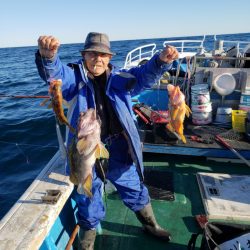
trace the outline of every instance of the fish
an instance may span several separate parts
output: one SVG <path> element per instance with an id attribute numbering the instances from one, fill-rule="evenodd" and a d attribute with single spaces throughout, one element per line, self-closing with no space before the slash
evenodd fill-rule
<path id="1" fill-rule="evenodd" d="M 99 118 L 97 118 L 96 109 L 91 108 L 84 112 L 80 112 L 78 120 L 77 128 L 77 132 L 69 148 L 70 175 L 70 180 L 73 184 L 78 186 L 76 191 L 80 194 L 84 194 L 92 199 L 92 180 L 93 178 L 92 173 L 92 169 L 97 159 L 104 158 L 109 159 L 109 153 L 102 142 L 100 137 L 101 131 L 101 123 Z"/>
<path id="2" fill-rule="evenodd" d="M 64 113 L 63 104 L 62 90 L 61 89 L 62 84 L 62 80 L 58 79 L 59 80 L 52 80 L 50 83 L 49 89 L 49 93 L 51 96 L 51 105 L 54 112 L 60 124 L 64 124 L 70 128 L 71 133 L 75 134 L 75 130 L 69 123 Z"/>
<path id="3" fill-rule="evenodd" d="M 175 86 L 171 84 L 167 84 L 167 88 L 169 96 L 169 103 L 170 121 L 166 126 L 166 127 L 170 132 L 175 133 L 179 136 L 183 143 L 186 143 L 186 139 L 184 135 L 184 122 L 185 116 L 189 117 L 192 112 L 188 105 L 187 106 L 185 100 L 185 96 L 180 90 L 179 86 Z"/>

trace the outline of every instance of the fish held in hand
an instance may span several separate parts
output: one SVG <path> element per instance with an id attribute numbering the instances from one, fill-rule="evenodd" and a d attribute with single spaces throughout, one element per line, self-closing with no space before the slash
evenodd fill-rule
<path id="1" fill-rule="evenodd" d="M 101 141 L 100 137 L 101 131 L 100 124 L 100 120 L 97 118 L 95 109 L 89 109 L 85 112 L 81 112 L 79 116 L 77 130 L 77 134 L 72 143 L 70 147 L 69 153 L 70 165 L 70 181 L 78 186 L 77 191 L 78 193 L 86 195 L 91 198 L 93 193 L 91 192 L 92 186 L 92 169 L 97 159 L 102 158 L 109 158 L 109 153 Z"/>
<path id="2" fill-rule="evenodd" d="M 168 84 L 167 86 L 169 97 L 169 104 L 170 118 L 171 118 L 170 122 L 166 126 L 168 130 L 172 132 L 176 132 L 180 137 L 184 144 L 185 142 L 186 144 L 186 139 L 184 135 L 184 127 L 183 123 L 184 123 L 185 116 L 189 117 L 192 112 L 191 112 L 190 108 L 186 105 L 185 101 L 185 97 L 183 93 L 181 91 L 179 87 L 180 86 L 175 86 L 171 84 Z"/>
<path id="3" fill-rule="evenodd" d="M 71 133 L 75 133 L 75 129 L 70 125 L 64 113 L 63 104 L 62 90 L 61 89 L 62 81 L 60 80 L 53 80 L 50 82 L 49 93 L 51 96 L 51 104 L 54 112 L 60 124 L 64 124 L 70 128 Z"/>

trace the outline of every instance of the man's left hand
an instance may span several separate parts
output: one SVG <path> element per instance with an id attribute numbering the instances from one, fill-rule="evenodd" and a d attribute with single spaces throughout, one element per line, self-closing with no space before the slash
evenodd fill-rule
<path id="1" fill-rule="evenodd" d="M 160 60 L 168 64 L 172 63 L 174 60 L 178 59 L 179 55 L 179 54 L 177 50 L 174 46 L 167 45 L 160 54 L 159 56 Z"/>

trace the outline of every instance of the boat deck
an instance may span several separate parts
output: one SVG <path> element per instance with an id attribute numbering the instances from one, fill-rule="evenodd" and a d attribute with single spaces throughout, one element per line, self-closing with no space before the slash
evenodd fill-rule
<path id="1" fill-rule="evenodd" d="M 190 123 L 187 123 L 185 129 L 185 135 L 187 142 L 186 144 L 176 138 L 176 136 L 169 134 L 165 128 L 165 124 L 154 125 L 153 129 L 149 130 L 144 128 L 140 130 L 141 139 L 144 142 L 143 147 L 144 152 L 158 153 L 171 154 L 184 155 L 203 156 L 208 157 L 231 158 L 238 158 L 231 151 L 220 143 L 215 140 L 215 135 L 217 134 L 221 136 L 231 147 L 240 152 L 241 155 L 247 159 L 250 159 L 250 143 L 242 133 L 235 132 L 231 129 L 220 128 L 217 126 L 212 125 L 200 126 L 196 126 Z"/>
<path id="2" fill-rule="evenodd" d="M 245 165 L 234 163 L 230 163 L 220 162 L 212 160 L 208 160 L 202 157 L 189 157 L 185 156 L 177 157 L 173 155 L 145 154 L 144 160 L 145 164 L 145 171 L 156 169 L 160 171 L 165 171 L 172 173 L 174 194 L 174 200 L 156 200 L 152 199 L 152 204 L 157 220 L 162 227 L 168 228 L 173 235 L 172 241 L 168 243 L 157 240 L 150 236 L 143 233 L 140 224 L 133 213 L 123 205 L 116 192 L 107 194 L 107 210 L 106 219 L 101 223 L 102 227 L 102 234 L 98 235 L 95 246 L 95 250 L 100 249 L 114 249 L 119 250 L 132 249 L 165 249 L 186 249 L 187 245 L 192 233 L 198 232 L 200 230 L 194 216 L 200 214 L 204 214 L 204 209 L 196 177 L 196 172 L 208 172 L 225 173 L 243 175 L 250 175 L 250 169 Z"/>

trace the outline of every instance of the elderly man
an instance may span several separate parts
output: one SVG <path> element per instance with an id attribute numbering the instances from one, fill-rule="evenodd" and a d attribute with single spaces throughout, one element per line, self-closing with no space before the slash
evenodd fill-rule
<path id="1" fill-rule="evenodd" d="M 51 36 L 43 36 L 39 37 L 38 42 L 39 49 L 36 55 L 36 62 L 39 73 L 42 79 L 49 82 L 53 79 L 62 79 L 63 84 L 62 89 L 63 98 L 71 104 L 68 113 L 69 120 L 72 127 L 76 128 L 77 124 L 77 120 L 80 112 L 84 112 L 90 108 L 95 108 L 101 120 L 101 136 L 103 143 L 107 142 L 108 148 L 110 155 L 106 177 L 113 183 L 120 195 L 125 205 L 133 211 L 143 226 L 144 230 L 159 238 L 168 241 L 170 240 L 170 233 L 159 226 L 155 219 L 150 202 L 150 198 L 146 187 L 143 183 L 143 165 L 141 144 L 137 129 L 134 121 L 131 101 L 131 97 L 139 93 L 145 88 L 150 87 L 160 78 L 163 73 L 171 68 L 173 60 L 178 59 L 178 53 L 175 47 L 168 46 L 159 53 L 154 55 L 146 64 L 126 70 L 122 69 L 117 70 L 110 64 L 110 60 L 114 54 L 111 50 L 108 36 L 102 33 L 90 32 L 87 37 L 84 46 L 81 51 L 82 59 L 75 63 L 71 63 L 67 65 L 62 64 L 58 56 L 57 52 L 60 45 L 59 40 Z M 93 249 L 96 235 L 96 228 L 100 221 L 105 215 L 101 189 L 103 185 L 101 180 L 97 173 L 95 166 L 93 169 L 93 183 L 92 190 L 93 196 L 91 199 L 83 194 L 76 194 L 76 199 L 78 206 L 78 222 L 81 227 L 80 234 L 80 240 L 82 249 Z M 73 134 L 67 130 L 67 146 L 72 142 Z"/>

